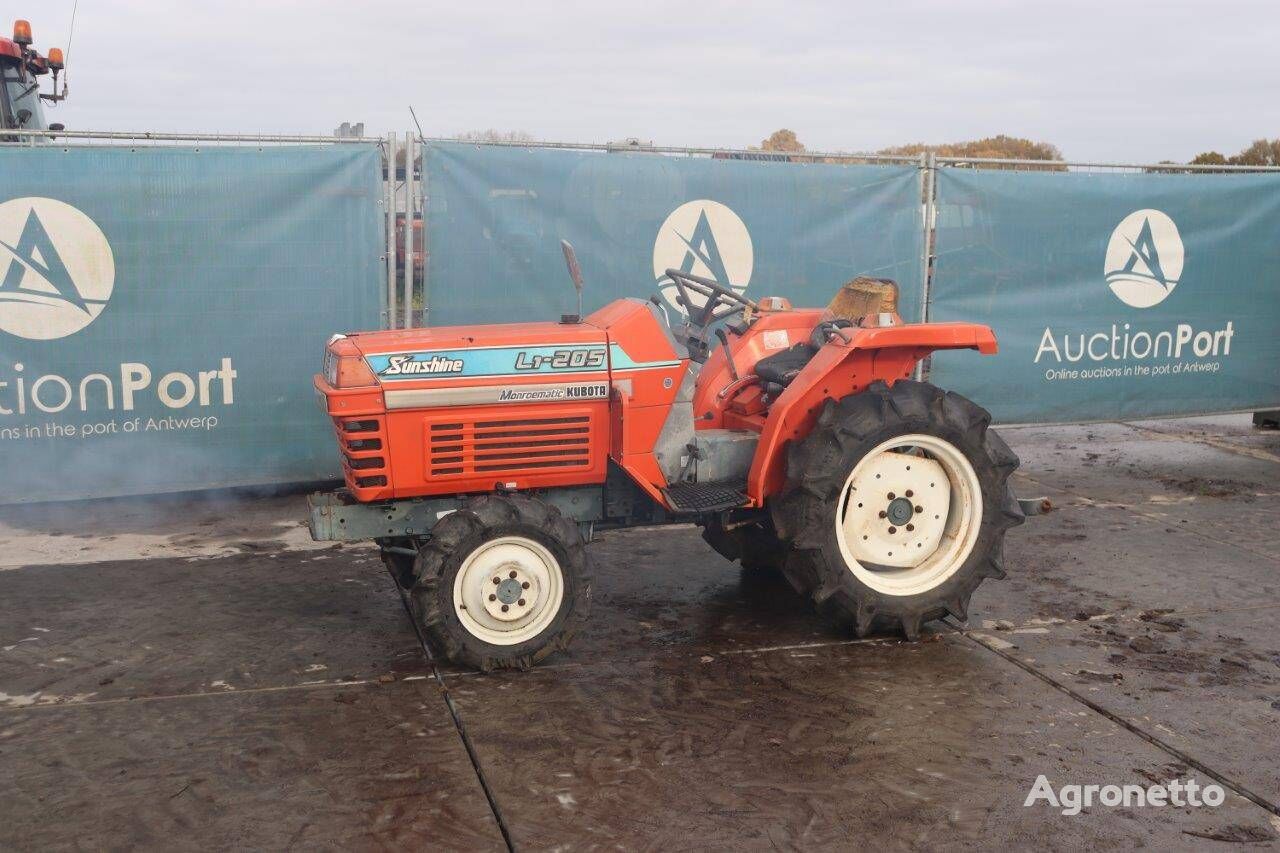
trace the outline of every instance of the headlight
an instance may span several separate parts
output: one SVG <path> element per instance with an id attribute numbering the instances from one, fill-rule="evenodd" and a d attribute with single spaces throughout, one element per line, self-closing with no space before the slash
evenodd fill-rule
<path id="1" fill-rule="evenodd" d="M 326 349 L 322 375 L 330 386 L 337 389 L 360 387 L 369 387 L 378 385 L 378 380 L 357 347 L 344 335 L 333 335 Z"/>

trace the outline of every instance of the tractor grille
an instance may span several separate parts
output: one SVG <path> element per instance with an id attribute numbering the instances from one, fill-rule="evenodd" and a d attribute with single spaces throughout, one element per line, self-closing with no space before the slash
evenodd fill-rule
<path id="1" fill-rule="evenodd" d="M 432 477 L 466 476 L 496 474 L 504 472 L 553 469 L 569 470 L 592 467 L 592 418 L 585 413 L 553 417 L 488 418 L 471 420 L 461 418 L 427 424 L 427 468 Z"/>
<path id="2" fill-rule="evenodd" d="M 381 416 L 360 418 L 342 417 L 334 418 L 334 426 L 341 450 L 345 477 L 348 485 L 352 490 L 374 489 L 388 486 L 389 472 L 383 450 L 386 438 L 384 420 Z"/>

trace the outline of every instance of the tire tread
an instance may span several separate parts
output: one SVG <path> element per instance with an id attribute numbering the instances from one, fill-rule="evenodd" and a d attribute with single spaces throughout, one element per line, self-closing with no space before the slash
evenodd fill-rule
<path id="1" fill-rule="evenodd" d="M 990 426 L 991 414 L 967 398 L 922 382 L 899 380 L 891 386 L 882 381 L 873 382 L 863 391 L 826 403 L 811 434 L 788 449 L 787 484 L 771 507 L 776 529 L 791 547 L 783 571 L 796 590 L 811 597 L 819 611 L 852 628 L 860 638 L 880 630 L 899 630 L 909 639 L 917 639 L 925 622 L 948 615 L 966 622 L 970 596 L 985 577 L 1003 579 L 1003 540 L 1007 530 L 1025 520 L 1008 482 L 1019 461 L 1016 455 Z M 977 471 L 983 492 L 984 509 L 978 543 L 962 568 L 934 589 L 914 596 L 887 596 L 861 583 L 845 567 L 843 559 L 828 559 L 833 504 L 853 464 L 881 440 L 913 432 L 939 434 L 964 450 Z"/>
<path id="2" fill-rule="evenodd" d="M 591 588 L 590 564 L 578 526 L 549 504 L 526 495 L 485 495 L 471 499 L 465 506 L 439 520 L 428 539 L 420 545 L 414 565 L 414 582 L 409 594 L 410 608 L 432 651 L 448 661 L 486 671 L 508 668 L 526 670 L 553 653 L 566 649 L 587 619 L 590 610 Z M 561 567 L 566 585 L 566 600 L 561 613 L 542 634 L 523 643 L 508 647 L 490 645 L 469 634 L 453 612 L 452 595 L 453 576 L 467 554 L 486 539 L 505 534 L 507 530 L 524 536 L 536 531 L 552 538 L 564 553 Z"/>

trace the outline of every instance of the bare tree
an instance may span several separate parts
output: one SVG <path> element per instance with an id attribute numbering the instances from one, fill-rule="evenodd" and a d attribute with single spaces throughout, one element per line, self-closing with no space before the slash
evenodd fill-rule
<path id="1" fill-rule="evenodd" d="M 1190 162 L 1194 165 L 1227 165 L 1250 166 L 1280 166 L 1280 138 L 1268 140 L 1264 138 L 1256 140 L 1238 154 L 1227 157 L 1216 151 L 1210 151 L 1199 154 Z"/>
<path id="2" fill-rule="evenodd" d="M 1280 166 L 1280 138 L 1270 140 L 1259 139 L 1230 160 L 1235 164 L 1249 166 Z"/>
<path id="3" fill-rule="evenodd" d="M 890 147 L 877 152 L 881 154 L 916 156 L 922 153 L 933 153 L 939 156 L 951 158 L 988 158 L 1030 160 L 1059 161 L 1063 159 L 1062 152 L 1053 144 L 1000 134 L 996 136 L 977 140 L 946 144 L 931 144 L 917 143 Z M 1056 165 L 1034 168 L 1058 170 L 1065 170 L 1065 166 Z"/>

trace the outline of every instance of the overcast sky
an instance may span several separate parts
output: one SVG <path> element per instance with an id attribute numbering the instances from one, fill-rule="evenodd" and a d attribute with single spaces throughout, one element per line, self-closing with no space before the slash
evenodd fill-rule
<path id="1" fill-rule="evenodd" d="M 907 142 L 950 142 L 1006 133 L 1054 143 L 1070 158 L 1124 161 L 1186 160 L 1208 148 L 1233 154 L 1258 137 L 1280 137 L 1280 12 L 1274 0 L 1055 2 L 976 0 L 968 2 L 708 2 L 660 0 L 585 3 L 488 0 L 441 3 L 344 2 L 81 0 L 70 57 L 71 98 L 48 114 L 71 129 L 329 133 L 342 121 L 363 121 L 372 135 L 412 127 L 407 105 L 413 104 L 428 136 L 491 128 L 525 131 L 542 140 L 598 142 L 635 135 L 661 144 L 746 147 L 780 127 L 792 128 L 810 149 L 866 151 Z M 73 0 L 19 0 L 8 8 L 31 19 L 38 49 L 66 44 Z"/>

